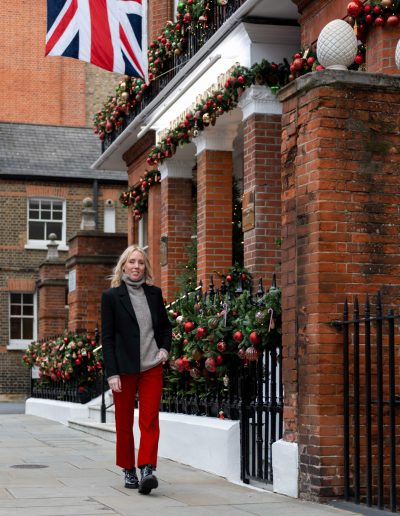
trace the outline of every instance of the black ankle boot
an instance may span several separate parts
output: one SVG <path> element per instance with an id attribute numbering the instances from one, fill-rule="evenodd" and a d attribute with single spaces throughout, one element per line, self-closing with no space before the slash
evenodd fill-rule
<path id="1" fill-rule="evenodd" d="M 124 470 L 125 476 L 125 488 L 133 489 L 137 489 L 139 486 L 139 481 L 136 472 L 136 468 L 131 468 L 133 469 L 126 469 Z"/>
<path id="2" fill-rule="evenodd" d="M 158 487 L 158 482 L 157 477 L 152 473 L 155 469 L 151 464 L 140 467 L 141 471 L 141 479 L 139 483 L 139 493 L 144 494 L 149 494 L 153 488 L 154 489 Z"/>

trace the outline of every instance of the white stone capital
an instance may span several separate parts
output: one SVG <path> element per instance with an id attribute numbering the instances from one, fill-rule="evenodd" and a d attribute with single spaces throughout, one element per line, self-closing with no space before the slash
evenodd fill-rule
<path id="1" fill-rule="evenodd" d="M 159 170 L 161 174 L 161 181 L 167 178 L 184 178 L 188 179 L 192 178 L 192 170 L 195 163 L 194 156 L 192 160 L 186 159 L 178 159 L 172 158 L 163 160 L 163 163 L 159 164 Z"/>
<path id="2" fill-rule="evenodd" d="M 239 100 L 239 106 L 243 113 L 243 121 L 245 120 L 254 114 L 267 114 L 282 115 L 282 105 L 277 99 L 276 95 L 272 93 L 270 89 L 264 85 L 253 85 L 243 93 Z"/>

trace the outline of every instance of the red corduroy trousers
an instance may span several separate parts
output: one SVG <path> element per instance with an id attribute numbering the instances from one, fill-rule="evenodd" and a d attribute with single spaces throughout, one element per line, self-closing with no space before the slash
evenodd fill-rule
<path id="1" fill-rule="evenodd" d="M 157 467 L 157 459 L 159 435 L 159 411 L 163 381 L 163 369 L 161 364 L 153 368 L 133 375 L 121 375 L 121 392 L 113 392 L 115 408 L 116 432 L 116 464 L 122 468 L 129 469 L 135 467 L 135 451 L 133 431 L 135 398 L 138 391 L 139 403 L 139 419 L 140 439 L 137 463 L 139 467 L 148 464 Z"/>

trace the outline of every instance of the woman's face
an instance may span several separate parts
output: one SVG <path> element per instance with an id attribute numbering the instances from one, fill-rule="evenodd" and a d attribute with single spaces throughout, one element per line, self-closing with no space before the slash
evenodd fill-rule
<path id="1" fill-rule="evenodd" d="M 124 266 L 124 271 L 129 277 L 131 279 L 135 281 L 141 280 L 144 276 L 146 267 L 144 258 L 141 252 L 136 250 L 132 252 Z"/>

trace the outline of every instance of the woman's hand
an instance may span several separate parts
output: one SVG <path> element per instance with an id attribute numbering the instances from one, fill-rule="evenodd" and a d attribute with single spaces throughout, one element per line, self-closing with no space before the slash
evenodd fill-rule
<path id="1" fill-rule="evenodd" d="M 110 389 L 114 392 L 121 392 L 121 383 L 120 376 L 115 376 L 108 378 L 108 382 Z"/>
<path id="2" fill-rule="evenodd" d="M 157 354 L 157 359 L 164 364 L 168 359 L 169 355 L 168 351 L 163 348 L 160 348 Z"/>

